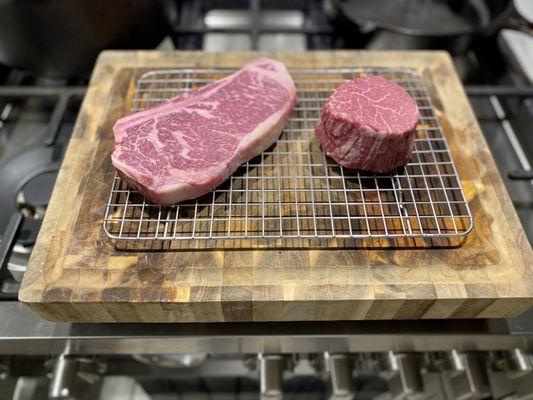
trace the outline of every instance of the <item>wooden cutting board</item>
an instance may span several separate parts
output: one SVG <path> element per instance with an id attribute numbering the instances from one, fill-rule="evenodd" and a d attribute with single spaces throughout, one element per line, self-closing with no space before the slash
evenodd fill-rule
<path id="1" fill-rule="evenodd" d="M 457 241 L 442 240 L 360 241 L 346 246 L 330 240 L 330 248 L 288 243 L 283 247 L 219 241 L 198 243 L 192 249 L 172 243 L 149 249 L 132 244 L 120 249 L 103 234 L 102 222 L 111 184 L 115 173 L 110 161 L 110 154 L 113 148 L 112 127 L 114 121 L 128 112 L 136 80 L 144 71 L 160 69 L 240 67 L 258 53 L 144 52 L 103 52 L 98 60 L 84 101 L 35 247 L 18 297 L 46 319 L 61 321 L 96 322 L 170 322 L 388 319 L 502 317 L 519 314 L 533 304 L 533 254 L 448 54 L 444 52 L 377 52 L 355 51 L 264 54 L 282 61 L 290 68 L 381 67 L 416 69 L 426 82 L 450 146 L 474 219 L 474 229 L 465 239 Z"/>

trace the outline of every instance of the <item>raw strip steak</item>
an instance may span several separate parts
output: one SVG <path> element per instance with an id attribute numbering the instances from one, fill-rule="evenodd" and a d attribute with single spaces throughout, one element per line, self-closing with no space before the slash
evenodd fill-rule
<path id="1" fill-rule="evenodd" d="M 170 100 L 158 106 L 125 116 L 117 121 L 113 128 L 116 145 L 112 157 L 112 163 L 123 178 L 152 201 L 161 204 L 170 204 L 198 197 L 212 190 L 223 182 L 243 163 L 258 155 L 273 144 L 278 139 L 297 100 L 295 85 L 284 65 L 280 62 L 265 58 L 259 58 L 245 65 L 242 69 L 230 76 Z"/>
<path id="2" fill-rule="evenodd" d="M 414 146 L 415 130 L 419 117 L 419 113 L 416 103 L 402 87 L 380 76 L 360 77 L 346 83 L 334 91 L 321 110 L 321 117 L 316 126 L 315 133 L 326 153 L 340 164 L 348 168 L 365 170 L 380 173 L 385 173 L 405 164 L 410 160 Z"/>

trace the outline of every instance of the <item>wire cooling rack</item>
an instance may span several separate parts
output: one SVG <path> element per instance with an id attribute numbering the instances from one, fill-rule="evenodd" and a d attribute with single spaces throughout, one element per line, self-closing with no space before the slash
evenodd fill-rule
<path id="1" fill-rule="evenodd" d="M 170 206 L 161 206 L 151 203 L 116 175 L 114 179 L 103 222 L 106 234 L 113 239 L 151 240 L 209 239 L 300 238 L 333 238 L 456 237 L 465 235 L 472 229 L 472 218 L 445 138 L 423 80 L 410 69 L 331 69 L 325 70 L 292 70 L 291 74 L 297 86 L 299 101 L 278 142 L 259 156 L 240 166 L 233 176 L 215 190 L 200 198 Z M 408 165 L 385 175 L 345 169 L 324 155 L 314 135 L 314 127 L 321 107 L 333 90 L 344 82 L 357 76 L 378 74 L 394 81 L 406 89 L 417 103 L 421 116 L 416 132 L 415 147 L 412 160 Z M 145 74 L 138 80 L 131 111 L 136 111 L 158 104 L 182 93 L 229 75 L 233 70 L 189 70 L 152 71 Z"/>

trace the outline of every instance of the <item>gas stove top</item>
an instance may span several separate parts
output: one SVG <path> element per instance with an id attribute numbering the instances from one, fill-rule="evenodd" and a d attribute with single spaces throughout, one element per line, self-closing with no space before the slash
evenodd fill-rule
<path id="1" fill-rule="evenodd" d="M 48 82 L 44 83 L 33 80 L 16 71 L 12 71 L 0 88 L 0 185 L 1 189 L 0 194 L 0 234 L 1 239 L 0 248 L 1 276 L 0 299 L 14 299 L 38 233 L 70 135 L 84 91 L 83 87 L 69 86 L 62 82 Z"/>
<path id="2" fill-rule="evenodd" d="M 86 82 L 53 81 L 30 76 L 14 69 L 2 69 L 0 73 L 0 207 L 0 299 L 11 300 L 16 299 L 18 287 L 38 232 L 85 89 Z M 384 41 L 382 37 L 362 32 L 347 36 L 346 27 L 331 8 L 331 2 L 321 0 L 288 2 L 278 1 L 185 0 L 180 3 L 179 10 L 169 35 L 159 47 L 166 50 L 241 51 L 251 50 L 272 51 L 299 51 L 359 47 L 371 49 L 394 48 L 405 48 L 406 42 Z M 484 133 L 500 169 L 503 178 L 530 240 L 533 240 L 533 192 L 530 157 L 533 152 L 532 142 L 528 141 L 527 131 L 533 120 L 533 91 L 530 84 L 516 68 L 516 63 L 510 63 L 509 45 L 501 52 L 502 43 L 493 38 L 454 57 L 457 68 L 462 77 Z"/>

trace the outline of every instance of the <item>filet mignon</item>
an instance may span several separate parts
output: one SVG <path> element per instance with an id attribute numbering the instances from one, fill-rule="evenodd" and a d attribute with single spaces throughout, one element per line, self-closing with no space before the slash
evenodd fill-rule
<path id="1" fill-rule="evenodd" d="M 316 126 L 315 132 L 325 152 L 340 164 L 348 168 L 365 170 L 378 173 L 385 173 L 405 164 L 409 161 L 414 146 L 415 130 L 419 117 L 419 111 L 415 102 L 401 86 L 380 76 L 359 77 L 344 84 L 334 91 L 321 110 L 321 117 Z"/>

